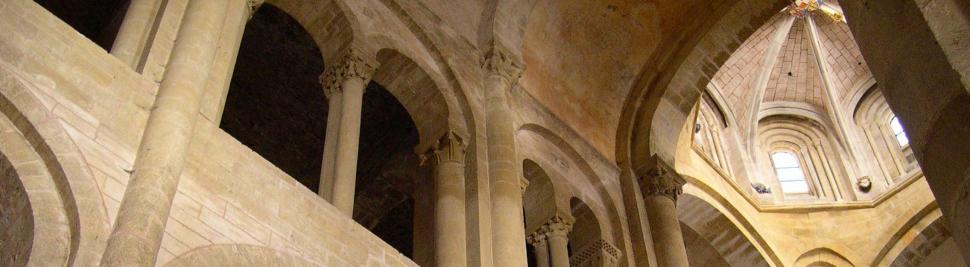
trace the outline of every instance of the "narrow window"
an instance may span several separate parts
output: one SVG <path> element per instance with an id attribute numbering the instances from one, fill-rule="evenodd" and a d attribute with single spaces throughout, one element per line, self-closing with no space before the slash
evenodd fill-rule
<path id="1" fill-rule="evenodd" d="M 771 154 L 771 158 L 774 165 L 775 171 L 783 192 L 788 194 L 809 193 L 809 188 L 804 176 L 804 173 L 800 166 L 798 159 L 793 153 L 787 152 L 776 152 Z"/>
<path id="2" fill-rule="evenodd" d="M 909 141 L 903 128 L 899 121 L 898 117 L 894 116 L 890 122 L 890 128 L 898 143 L 902 147 L 906 147 L 909 145 Z"/>

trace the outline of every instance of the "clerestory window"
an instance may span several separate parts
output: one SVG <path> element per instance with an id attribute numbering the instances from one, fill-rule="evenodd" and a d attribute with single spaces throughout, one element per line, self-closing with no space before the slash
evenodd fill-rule
<path id="1" fill-rule="evenodd" d="M 894 116 L 893 117 L 890 122 L 890 128 L 897 141 L 900 146 L 905 148 L 909 145 L 909 141 L 903 128 L 899 121 L 898 117 Z"/>
<path id="2" fill-rule="evenodd" d="M 804 172 L 801 167 L 797 156 L 790 152 L 773 152 L 771 157 L 779 183 L 783 192 L 787 194 L 810 193 L 809 188 L 804 176 Z"/>

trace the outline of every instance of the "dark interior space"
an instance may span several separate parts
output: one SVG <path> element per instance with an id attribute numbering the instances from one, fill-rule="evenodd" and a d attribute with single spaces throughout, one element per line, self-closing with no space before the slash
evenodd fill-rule
<path id="1" fill-rule="evenodd" d="M 417 129 L 407 111 L 392 94 L 375 82 L 371 82 L 367 87 L 362 105 L 362 114 L 355 198 L 354 219 L 369 229 L 403 254 L 409 257 L 413 256 L 413 224 L 415 183 L 414 179 L 427 178 L 427 168 L 420 167 L 418 158 L 413 150 L 419 141 Z"/>
<path id="2" fill-rule="evenodd" d="M 327 122 L 328 102 L 318 79 L 319 75 L 324 72 L 324 63 L 319 49 L 311 37 L 298 22 L 283 11 L 265 3 L 255 14 L 246 27 L 232 79 L 220 127 L 228 133 L 313 191 L 318 190 Z M 404 174 L 428 168 L 419 166 L 419 161 L 413 150 L 419 141 L 417 129 L 407 111 L 390 92 L 375 82 L 370 82 L 366 89 L 362 105 L 361 125 L 355 198 L 355 219 L 404 254 L 410 256 L 412 252 L 414 205 L 412 175 Z"/>
<path id="3" fill-rule="evenodd" d="M 414 200 L 410 197 L 395 207 L 388 207 L 387 214 L 375 226 L 370 229 L 373 233 L 382 239 L 401 253 L 409 258 L 413 258 L 413 230 Z"/>
<path id="4" fill-rule="evenodd" d="M 232 78 L 220 127 L 291 176 L 314 191 L 318 188 L 327 116 L 327 99 L 317 77 L 324 71 L 323 57 L 312 38 L 299 23 L 283 11 L 266 3 L 254 15 L 251 21 L 246 26 Z"/>
<path id="5" fill-rule="evenodd" d="M 107 51 L 110 51 L 127 9 L 130 0 L 35 0 L 35 2 L 42 6 L 86 37 L 94 42 Z"/>

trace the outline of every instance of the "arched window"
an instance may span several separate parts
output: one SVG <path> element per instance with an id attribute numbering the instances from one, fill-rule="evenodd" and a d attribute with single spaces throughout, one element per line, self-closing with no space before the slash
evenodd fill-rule
<path id="1" fill-rule="evenodd" d="M 909 141 L 903 128 L 897 116 L 893 116 L 890 122 L 890 128 L 898 143 L 901 147 L 905 147 L 909 145 Z"/>
<path id="2" fill-rule="evenodd" d="M 773 152 L 771 157 L 778 180 L 784 193 L 788 194 L 809 193 L 809 188 L 797 157 L 792 152 Z"/>

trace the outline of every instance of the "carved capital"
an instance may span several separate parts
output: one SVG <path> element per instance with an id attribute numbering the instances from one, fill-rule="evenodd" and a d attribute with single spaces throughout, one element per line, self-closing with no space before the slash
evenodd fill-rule
<path id="1" fill-rule="evenodd" d="M 251 19 L 255 13 L 264 2 L 264 0 L 247 0 L 248 14 L 248 18 Z"/>
<path id="2" fill-rule="evenodd" d="M 434 164 L 453 163 L 464 164 L 465 152 L 466 146 L 460 136 L 456 133 L 452 131 L 448 131 L 437 141 L 432 145 L 430 153 L 428 153 L 434 160 Z"/>
<path id="3" fill-rule="evenodd" d="M 545 246 L 547 241 L 546 234 L 544 227 L 540 227 L 540 229 L 527 236 L 527 243 L 528 243 L 534 247 L 543 247 Z"/>
<path id="4" fill-rule="evenodd" d="M 362 55 L 360 49 L 354 48 L 350 48 L 345 51 L 331 64 L 329 64 L 323 74 L 319 78 L 322 85 L 328 98 L 336 93 L 340 93 L 342 89 L 341 85 L 345 80 L 353 78 L 363 79 L 365 85 L 370 80 L 378 65 L 376 61 Z"/>
<path id="5" fill-rule="evenodd" d="M 641 191 L 645 196 L 658 196 L 669 197 L 676 203 L 677 198 L 683 191 L 683 186 L 687 181 L 682 177 L 661 159 L 654 157 L 655 165 L 638 171 L 637 175 L 640 181 Z"/>
<path id="6" fill-rule="evenodd" d="M 557 214 L 550 219 L 543 227 L 548 231 L 548 235 L 566 236 L 571 232 L 575 219 L 570 216 L 565 216 Z"/>
<path id="7" fill-rule="evenodd" d="M 517 81 L 521 75 L 524 69 L 522 65 L 509 50 L 500 45 L 493 44 L 489 50 L 485 54 L 483 60 L 483 68 L 490 73 L 488 75 L 498 75 L 505 79 L 510 83 Z"/>

